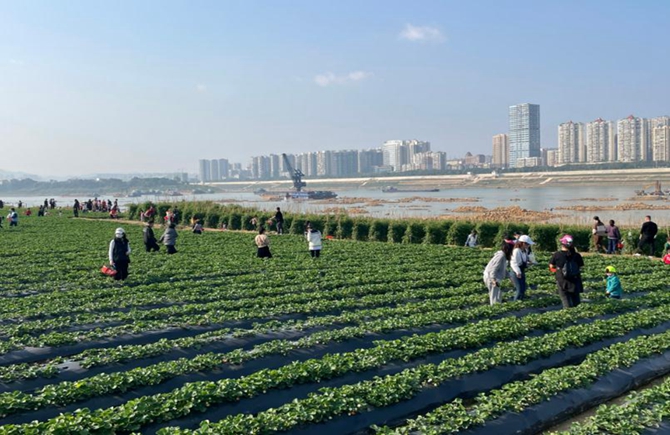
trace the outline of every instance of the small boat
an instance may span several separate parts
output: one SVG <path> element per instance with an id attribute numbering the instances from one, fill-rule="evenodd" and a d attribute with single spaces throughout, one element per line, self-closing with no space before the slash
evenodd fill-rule
<path id="1" fill-rule="evenodd" d="M 431 192 L 439 192 L 439 189 L 435 188 L 431 189 L 399 189 L 395 187 L 391 186 L 387 186 L 389 187 L 382 188 L 382 192 L 385 193 L 410 193 Z"/>

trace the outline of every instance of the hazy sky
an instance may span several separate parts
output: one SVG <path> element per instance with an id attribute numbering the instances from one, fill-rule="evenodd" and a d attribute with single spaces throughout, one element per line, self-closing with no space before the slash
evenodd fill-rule
<path id="1" fill-rule="evenodd" d="M 246 163 L 252 155 L 313 150 L 378 147 L 386 139 L 424 139 L 453 158 L 469 151 L 491 154 L 491 135 L 507 131 L 507 106 L 527 101 L 541 105 L 543 147 L 556 147 L 558 122 L 615 119 L 631 115 L 650 117 L 670 114 L 670 1 L 538 1 L 504 0 L 480 1 L 301 0 L 275 1 L 104 1 L 0 0 L 0 169 L 55 175 L 72 175 L 99 172 L 133 172 L 196 171 L 198 158 L 225 158 Z"/>

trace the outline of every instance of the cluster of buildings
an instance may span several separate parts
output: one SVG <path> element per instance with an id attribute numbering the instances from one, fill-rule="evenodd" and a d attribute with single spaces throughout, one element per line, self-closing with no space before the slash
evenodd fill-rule
<path id="1" fill-rule="evenodd" d="M 540 105 L 526 103 L 509 107 L 509 133 L 494 135 L 493 142 L 492 168 L 510 168 L 544 166 L 557 166 L 575 164 L 592 164 L 614 162 L 670 162 L 670 117 L 666 116 L 648 119 L 632 116 L 616 121 L 607 121 L 600 118 L 588 123 L 569 121 L 558 125 L 558 147 L 553 149 L 541 148 L 540 133 Z"/>
<path id="2" fill-rule="evenodd" d="M 388 140 L 379 148 L 360 150 L 328 150 L 285 155 L 291 168 L 299 169 L 308 177 L 347 177 L 397 172 L 430 171 L 440 171 L 480 166 L 491 161 L 485 155 L 473 155 L 468 152 L 464 158 L 448 160 L 445 151 L 432 151 L 430 142 L 415 140 Z M 219 181 L 229 179 L 274 179 L 284 177 L 291 171 L 281 155 L 271 154 L 252 157 L 249 167 L 242 169 L 240 164 L 232 165 L 225 159 L 199 160 L 199 175 L 201 181 Z"/>
<path id="3" fill-rule="evenodd" d="M 240 163 L 230 163 L 226 158 L 199 161 L 199 180 L 205 182 L 235 179 L 252 179 L 263 180 L 283 178 L 291 172 L 290 168 L 301 170 L 307 177 L 348 177 L 389 173 L 426 171 L 431 172 L 477 168 L 516 168 L 616 162 L 670 162 L 670 116 L 648 119 L 631 116 L 617 121 L 608 121 L 600 119 L 587 123 L 569 121 L 558 125 L 558 148 L 541 148 L 540 121 L 540 105 L 526 103 L 509 106 L 509 132 L 493 136 L 493 151 L 491 156 L 466 154 L 463 158 L 448 159 L 445 152 L 431 150 L 430 142 L 418 140 L 387 140 L 381 147 L 363 150 L 328 150 L 286 155 L 286 160 L 282 155 L 272 154 L 252 157 L 250 164 L 244 168 Z"/>

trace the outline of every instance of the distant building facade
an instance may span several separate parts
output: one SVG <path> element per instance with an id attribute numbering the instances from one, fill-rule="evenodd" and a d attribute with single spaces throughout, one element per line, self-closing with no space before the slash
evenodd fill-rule
<path id="1" fill-rule="evenodd" d="M 493 146 L 492 163 L 491 163 L 494 168 L 505 168 L 509 166 L 509 136 L 506 134 L 500 134 L 493 136 Z"/>
<path id="2" fill-rule="evenodd" d="M 516 105 L 509 106 L 509 167 L 517 167 L 517 159 L 539 157 L 541 144 L 540 137 L 540 105 L 525 103 Z"/>

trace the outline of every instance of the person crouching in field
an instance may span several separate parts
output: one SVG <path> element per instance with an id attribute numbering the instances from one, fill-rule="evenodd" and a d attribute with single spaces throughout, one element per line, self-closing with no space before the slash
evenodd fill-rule
<path id="1" fill-rule="evenodd" d="M 175 228 L 175 223 L 169 223 L 167 227 L 164 231 L 159 240 L 161 242 L 165 245 L 167 250 L 167 254 L 172 254 L 177 253 L 176 246 L 175 248 L 176 242 L 177 237 L 178 239 L 178 234 Z"/>
<path id="2" fill-rule="evenodd" d="M 622 286 L 619 278 L 617 274 L 614 266 L 607 266 L 605 270 L 606 274 L 606 294 L 608 298 L 621 299 L 622 295 Z"/>
<path id="3" fill-rule="evenodd" d="M 490 301 L 490 306 L 502 302 L 502 296 L 501 283 L 507 276 L 507 269 L 514 247 L 513 243 L 503 243 L 501 250 L 496 252 L 485 268 L 483 275 L 484 282 L 488 289 Z"/>
<path id="4" fill-rule="evenodd" d="M 125 280 L 128 275 L 128 269 L 130 262 L 130 257 L 131 249 L 125 231 L 121 228 L 117 228 L 115 231 L 115 237 L 110 242 L 108 255 L 110 263 L 116 270 L 114 277 L 115 280 Z"/>
<path id="5" fill-rule="evenodd" d="M 312 227 L 311 223 L 307 223 L 307 229 L 305 235 L 308 242 L 308 247 L 310 254 L 312 258 L 319 258 L 322 247 L 322 236 L 321 232 L 317 229 Z"/>
<path id="6" fill-rule="evenodd" d="M 147 221 L 145 227 L 143 230 L 143 238 L 145 246 L 146 252 L 150 252 L 152 251 L 157 252 L 160 248 L 157 242 L 153 229 L 153 221 Z"/>
<path id="7" fill-rule="evenodd" d="M 272 258 L 272 255 L 270 251 L 269 246 L 270 242 L 268 237 L 265 233 L 265 229 L 262 227 L 260 227 L 256 236 L 254 240 L 257 247 L 257 258 Z"/>

